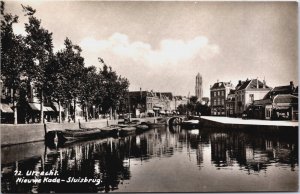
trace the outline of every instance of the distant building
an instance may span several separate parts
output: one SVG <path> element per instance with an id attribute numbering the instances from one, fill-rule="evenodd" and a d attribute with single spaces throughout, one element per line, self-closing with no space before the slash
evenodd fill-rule
<path id="1" fill-rule="evenodd" d="M 203 95 L 203 91 L 202 86 L 203 88 L 202 83 L 202 77 L 199 72 L 196 77 L 195 94 L 198 99 L 198 100 L 202 100 Z"/>
<path id="2" fill-rule="evenodd" d="M 227 96 L 225 103 L 226 104 L 225 108 L 226 106 L 226 116 L 229 117 L 234 117 L 235 115 L 235 89 L 231 89 Z"/>
<path id="3" fill-rule="evenodd" d="M 229 93 L 231 89 L 234 89 L 233 84 L 230 82 L 216 82 L 210 89 L 211 108 L 211 115 L 225 116 L 226 115 L 225 110 L 226 110 L 225 103 L 226 98 Z"/>
<path id="4" fill-rule="evenodd" d="M 266 94 L 263 99 L 259 100 L 255 100 L 252 105 L 249 109 L 248 111 L 249 117 L 257 119 L 288 120 L 298 120 L 298 87 L 294 87 L 294 85 L 292 81 L 291 80 L 290 85 L 280 86 L 278 86 L 273 89 Z"/>
<path id="5" fill-rule="evenodd" d="M 188 98 L 184 96 L 173 96 L 173 100 L 171 102 L 171 111 L 174 112 L 175 112 L 180 105 L 187 105 L 188 101 Z"/>
<path id="6" fill-rule="evenodd" d="M 266 94 L 271 90 L 271 88 L 267 86 L 265 80 L 262 83 L 260 80 L 256 79 L 252 79 L 248 80 L 248 78 L 245 82 L 239 81 L 237 88 L 236 86 L 235 97 L 235 113 L 239 116 L 243 115 L 242 114 L 248 107 L 251 104 L 256 100 L 258 100 L 263 99 Z"/>
<path id="7" fill-rule="evenodd" d="M 140 117 L 149 115 L 156 116 L 160 114 L 168 114 L 172 111 L 171 107 L 173 99 L 173 96 L 171 92 L 161 92 L 145 91 L 139 90 L 141 91 L 132 91 L 128 93 L 128 98 L 125 103 L 126 103 L 127 111 L 134 114 L 133 115 L 133 116 Z"/>

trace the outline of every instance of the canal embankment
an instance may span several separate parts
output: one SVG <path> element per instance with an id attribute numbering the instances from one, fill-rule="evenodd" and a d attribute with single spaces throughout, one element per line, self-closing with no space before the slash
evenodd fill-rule
<path id="1" fill-rule="evenodd" d="M 263 120 L 247 119 L 226 117 L 210 116 L 201 116 L 201 123 L 202 121 L 204 127 L 222 127 L 234 129 L 241 129 L 248 128 L 257 129 L 261 128 L 268 129 L 297 129 L 299 124 L 297 121 L 283 121 Z"/>
<path id="2" fill-rule="evenodd" d="M 83 121 L 78 122 L 74 123 L 73 122 L 69 123 L 57 123 L 35 124 L 20 124 L 16 125 L 10 124 L 0 124 L 1 132 L 1 146 L 13 145 L 32 142 L 43 141 L 45 137 L 45 134 L 49 131 L 57 130 L 72 129 L 79 129 L 79 123 L 82 128 L 100 128 L 116 124 L 124 119 L 116 120 L 98 119 L 100 120 L 92 120 L 87 122 Z M 138 120 L 141 122 L 155 122 L 157 118 L 155 117 L 151 117 L 147 118 L 133 118 L 131 119 Z"/>

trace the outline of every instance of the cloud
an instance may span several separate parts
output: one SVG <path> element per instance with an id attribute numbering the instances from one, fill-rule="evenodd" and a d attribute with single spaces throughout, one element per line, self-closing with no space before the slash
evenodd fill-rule
<path id="1" fill-rule="evenodd" d="M 182 91 L 186 95 L 194 86 L 194 77 L 200 70 L 202 73 L 211 71 L 211 65 L 208 65 L 212 60 L 216 58 L 220 51 L 219 46 L 215 44 L 210 43 L 208 38 L 203 36 L 198 36 L 188 40 L 168 39 L 164 39 L 160 41 L 157 48 L 154 48 L 150 43 L 139 41 L 131 41 L 127 35 L 119 33 L 115 33 L 106 39 L 97 39 L 90 37 L 82 39 L 79 45 L 82 47 L 86 66 L 94 65 L 99 67 L 98 57 L 102 57 L 108 65 L 112 66 L 113 70 L 117 71 L 117 73 L 129 79 L 130 83 L 130 90 L 139 90 L 140 86 L 143 90 L 168 91 L 178 94 Z"/>
<path id="2" fill-rule="evenodd" d="M 129 59 L 133 61 L 137 61 L 145 65 L 158 66 L 162 66 L 168 64 L 175 65 L 184 61 L 190 60 L 194 58 L 199 57 L 203 60 L 209 59 L 219 53 L 219 49 L 218 45 L 209 43 L 209 39 L 203 36 L 198 36 L 188 41 L 171 39 L 165 39 L 161 41 L 158 49 L 153 49 L 151 45 L 147 43 L 139 41 L 130 41 L 127 35 L 119 33 L 115 33 L 106 40 L 98 40 L 92 37 L 84 38 L 80 43 L 81 46 L 86 53 L 90 52 L 95 53 L 109 52 L 116 57 L 120 57 Z"/>

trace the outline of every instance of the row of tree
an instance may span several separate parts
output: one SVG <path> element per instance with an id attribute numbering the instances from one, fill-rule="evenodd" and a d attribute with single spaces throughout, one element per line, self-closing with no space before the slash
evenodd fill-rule
<path id="1" fill-rule="evenodd" d="M 187 114 L 192 115 L 205 115 L 207 116 L 211 114 L 211 110 L 209 106 L 208 107 L 208 102 L 199 102 L 197 97 L 195 96 L 191 96 L 187 104 L 181 104 L 177 107 L 177 111 L 181 114 L 183 115 Z"/>
<path id="2" fill-rule="evenodd" d="M 124 101 L 129 84 L 128 80 L 120 76 L 107 65 L 102 58 L 98 58 L 103 68 L 97 69 L 95 66 L 85 67 L 84 63 L 84 59 L 81 54 L 83 50 L 77 45 L 72 43 L 72 41 L 67 37 L 64 42 L 64 48 L 55 53 L 53 51 L 53 44 L 52 33 L 40 25 L 42 21 L 35 17 L 36 10 L 29 6 L 22 6 L 23 11 L 28 20 L 25 24 L 26 35 L 24 36 L 14 33 L 13 29 L 13 25 L 18 22 L 18 16 L 5 12 L 5 3 L 1 2 L 1 38 L 1 79 L 3 86 L 12 89 L 12 96 L 11 103 L 13 104 L 14 116 L 14 123 L 17 124 L 17 104 L 26 103 L 29 85 L 34 83 L 40 103 L 40 122 L 43 122 L 43 101 L 57 102 L 60 110 L 61 104 L 69 105 L 73 103 L 76 108 L 76 99 L 85 107 L 86 114 L 88 111 L 87 107 L 93 105 L 97 107 L 101 107 L 102 112 L 106 112 L 121 106 Z M 61 112 L 59 109 L 59 121 L 61 121 Z"/>

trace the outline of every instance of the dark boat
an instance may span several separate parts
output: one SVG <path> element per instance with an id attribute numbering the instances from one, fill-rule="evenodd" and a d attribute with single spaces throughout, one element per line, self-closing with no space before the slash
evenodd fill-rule
<path id="1" fill-rule="evenodd" d="M 136 126 L 136 131 L 137 133 L 141 133 L 151 128 L 145 123 L 141 124 Z"/>
<path id="2" fill-rule="evenodd" d="M 95 138 L 103 136 L 102 130 L 99 128 L 85 128 L 81 129 L 66 129 L 63 131 L 61 131 L 61 134 L 65 140 L 79 140 L 91 138 Z"/>
<path id="3" fill-rule="evenodd" d="M 146 125 L 150 128 L 160 127 L 165 126 L 165 123 L 155 123 L 147 122 Z"/>
<path id="4" fill-rule="evenodd" d="M 107 127 L 101 128 L 101 131 L 102 135 L 107 136 L 116 136 L 121 128 L 120 126 L 116 125 L 111 125 L 113 126 L 109 126 Z"/>
<path id="5" fill-rule="evenodd" d="M 118 136 L 125 136 L 133 134 L 136 132 L 136 127 L 134 126 L 128 126 L 126 127 L 120 128 L 118 132 Z"/>
<path id="6" fill-rule="evenodd" d="M 130 122 L 131 123 L 123 124 L 118 124 L 117 126 L 119 127 L 117 135 L 120 136 L 124 136 L 134 134 L 136 130 L 136 126 L 140 125 L 135 122 L 134 123 Z"/>

